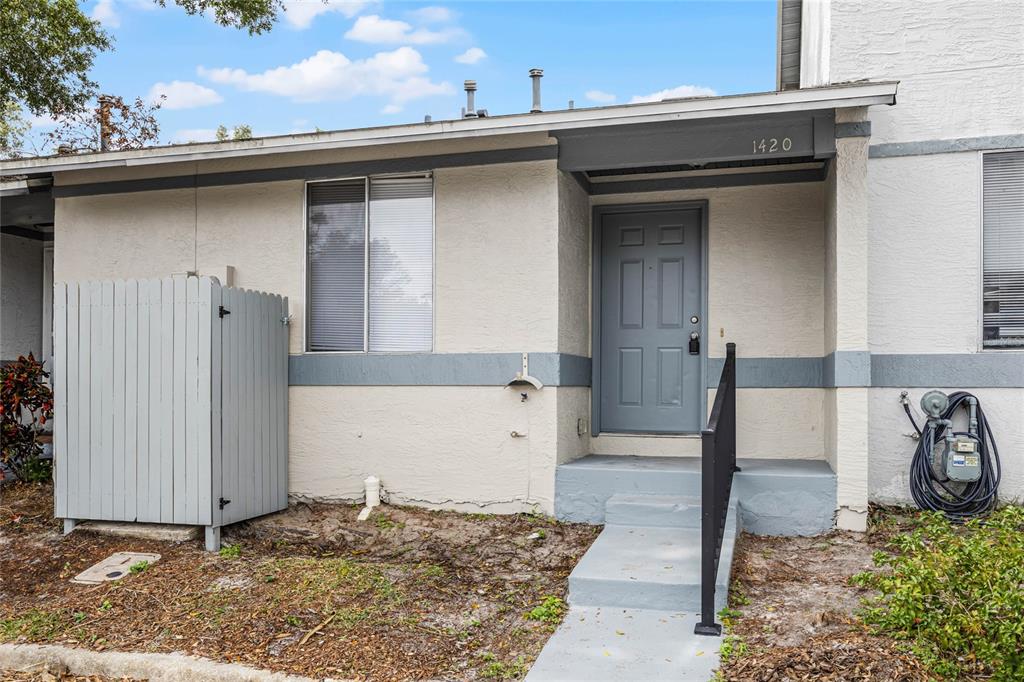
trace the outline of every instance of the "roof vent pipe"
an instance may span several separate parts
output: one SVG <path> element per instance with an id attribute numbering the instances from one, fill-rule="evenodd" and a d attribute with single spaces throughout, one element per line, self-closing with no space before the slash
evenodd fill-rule
<path id="1" fill-rule="evenodd" d="M 464 88 L 466 93 L 467 99 L 466 109 L 464 114 L 466 118 L 476 118 L 477 116 L 475 105 L 475 92 L 477 88 L 476 81 L 474 80 L 464 80 Z"/>
<path id="2" fill-rule="evenodd" d="M 532 81 L 533 104 L 530 113 L 539 113 L 542 111 L 541 106 L 541 97 L 540 80 L 543 76 L 543 70 L 538 68 L 534 68 L 529 70 L 529 74 Z"/>

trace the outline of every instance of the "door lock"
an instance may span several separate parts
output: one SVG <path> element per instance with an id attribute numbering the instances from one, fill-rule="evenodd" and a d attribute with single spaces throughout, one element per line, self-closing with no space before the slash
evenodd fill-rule
<path id="1" fill-rule="evenodd" d="M 689 345 L 688 349 L 690 355 L 699 355 L 700 351 L 700 346 L 699 333 L 695 331 L 690 334 Z"/>

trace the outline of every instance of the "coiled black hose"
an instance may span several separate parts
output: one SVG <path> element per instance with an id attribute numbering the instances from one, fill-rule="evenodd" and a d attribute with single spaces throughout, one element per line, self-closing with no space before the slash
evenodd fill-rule
<path id="1" fill-rule="evenodd" d="M 935 446 L 943 441 L 947 427 L 929 421 L 923 429 L 919 428 L 905 402 L 904 407 L 913 426 L 920 436 L 911 464 L 910 477 L 910 488 L 912 497 L 920 509 L 943 512 L 949 520 L 959 523 L 973 517 L 985 515 L 995 508 L 997 501 L 997 492 L 1001 477 L 1001 464 L 996 443 L 980 402 L 971 393 L 960 391 L 949 394 L 949 405 L 940 418 L 949 419 L 970 398 L 977 400 L 978 435 L 954 431 L 954 435 L 974 438 L 978 443 L 978 453 L 980 457 L 981 475 L 976 482 L 958 483 L 941 480 L 932 467 L 932 457 Z"/>

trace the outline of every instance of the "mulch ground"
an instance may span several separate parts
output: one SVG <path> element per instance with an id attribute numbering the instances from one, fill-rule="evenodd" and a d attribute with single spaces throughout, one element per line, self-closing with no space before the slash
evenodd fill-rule
<path id="1" fill-rule="evenodd" d="M 387 506 L 365 522 L 356 522 L 357 506 L 300 503 L 284 512 L 226 529 L 223 540 L 239 552 L 204 553 L 199 542 L 165 543 L 106 537 L 77 531 L 64 538 L 53 516 L 50 486 L 13 484 L 0 490 L 0 641 L 52 643 L 102 650 L 178 652 L 312 677 L 384 680 L 513 678 L 520 676 L 539 653 L 555 626 L 525 618 L 548 595 L 564 597 L 569 573 L 601 528 L 555 523 L 542 517 L 469 515 Z M 115 551 L 161 553 L 160 561 L 119 581 L 93 586 L 73 584 L 69 578 Z"/>
<path id="2" fill-rule="evenodd" d="M 935 679 L 914 656 L 890 638 L 870 634 L 854 615 L 870 592 L 850 585 L 850 576 L 873 568 L 872 554 L 883 547 L 885 538 L 898 528 L 891 524 L 886 531 L 861 535 L 841 532 L 815 538 L 769 538 L 743 534 L 737 544 L 732 576 L 730 633 L 738 639 L 736 646 L 744 650 L 728 659 L 722 667 L 723 678 L 731 682 L 774 682 L 811 680 L 826 682 L 922 682 Z"/>

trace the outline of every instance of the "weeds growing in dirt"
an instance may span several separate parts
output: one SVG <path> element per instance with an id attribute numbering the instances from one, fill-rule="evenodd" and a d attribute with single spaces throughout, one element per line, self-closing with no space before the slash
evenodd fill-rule
<path id="1" fill-rule="evenodd" d="M 561 598 L 549 595 L 544 597 L 542 603 L 534 608 L 525 615 L 527 619 L 553 624 L 559 624 L 567 608 L 566 603 Z"/>
<path id="2" fill-rule="evenodd" d="M 241 546 L 238 544 L 225 544 L 220 549 L 218 553 L 221 558 L 230 559 L 240 558 L 241 554 Z"/>

